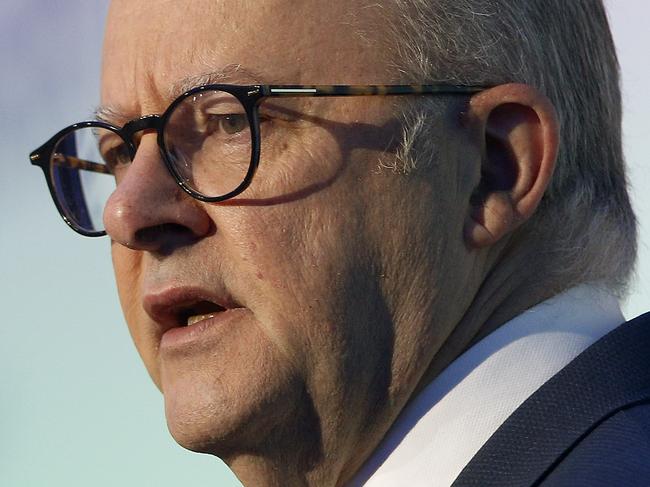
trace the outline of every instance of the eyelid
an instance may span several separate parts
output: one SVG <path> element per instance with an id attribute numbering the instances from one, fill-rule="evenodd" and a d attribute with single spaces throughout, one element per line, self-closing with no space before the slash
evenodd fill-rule
<path id="1" fill-rule="evenodd" d="M 245 114 L 244 108 L 241 104 L 233 102 L 228 102 L 226 103 L 222 103 L 203 108 L 202 112 L 209 115 L 218 115 L 241 114 Z"/>
<path id="2" fill-rule="evenodd" d="M 97 143 L 101 153 L 103 148 L 108 144 L 113 143 L 110 147 L 111 149 L 125 143 L 117 134 L 109 133 L 101 135 L 98 139 Z"/>

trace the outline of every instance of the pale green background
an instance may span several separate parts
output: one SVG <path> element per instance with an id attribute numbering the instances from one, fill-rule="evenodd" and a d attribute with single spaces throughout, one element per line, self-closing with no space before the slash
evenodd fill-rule
<path id="1" fill-rule="evenodd" d="M 55 486 L 239 486 L 220 460 L 187 452 L 176 445 L 166 431 L 160 395 L 150 381 L 131 343 L 118 306 L 112 275 L 107 239 L 85 239 L 70 231 L 56 213 L 39 169 L 30 167 L 26 154 L 65 125 L 88 117 L 97 100 L 101 39 L 107 2 L 96 0 L 39 1 L 35 0 L 2 0 L 0 7 L 0 141 L 3 174 L 0 179 L 0 302 L 4 317 L 0 331 L 0 487 Z M 639 276 L 624 312 L 630 318 L 650 308 L 650 171 L 648 167 L 650 132 L 650 99 L 646 90 L 650 84 L 648 20 L 650 5 L 646 0 L 609 0 L 610 13 L 623 71 L 626 113 L 624 134 L 635 205 L 641 224 Z"/>

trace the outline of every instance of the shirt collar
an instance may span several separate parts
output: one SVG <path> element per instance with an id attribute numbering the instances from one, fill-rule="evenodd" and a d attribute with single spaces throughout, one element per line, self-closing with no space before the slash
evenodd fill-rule
<path id="1" fill-rule="evenodd" d="M 535 391 L 585 349 L 624 321 L 618 302 L 610 293 L 594 286 L 582 285 L 571 289 L 531 308 L 500 327 L 470 348 L 453 362 L 404 409 L 379 446 L 367 461 L 349 486 L 384 487 L 399 485 L 420 486 L 449 486 L 498 427 Z"/>

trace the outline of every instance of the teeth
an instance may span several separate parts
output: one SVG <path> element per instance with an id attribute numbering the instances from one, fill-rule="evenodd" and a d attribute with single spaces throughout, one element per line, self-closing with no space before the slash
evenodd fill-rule
<path id="1" fill-rule="evenodd" d="M 214 314 L 203 314 L 201 315 L 197 315 L 191 316 L 187 318 L 187 326 L 190 326 L 198 322 L 202 321 L 206 319 L 214 318 Z"/>

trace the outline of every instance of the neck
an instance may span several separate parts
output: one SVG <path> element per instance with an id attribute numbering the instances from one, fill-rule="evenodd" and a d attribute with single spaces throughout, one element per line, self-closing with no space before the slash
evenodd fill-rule
<path id="1" fill-rule="evenodd" d="M 350 449 L 342 445 L 340 449 L 325 456 L 321 456 L 316 464 L 310 464 L 300 460 L 300 455 L 287 454 L 286 449 L 269 454 L 236 454 L 223 459 L 230 469 L 244 486 L 269 487 L 304 487 L 313 486 L 332 487 L 341 485 L 341 479 L 349 479 L 359 465 L 351 472 L 347 472 L 342 460 L 358 455 L 365 459 L 371 452 L 350 451 Z M 296 438 L 295 448 L 301 441 Z M 373 445 L 381 439 L 379 437 Z"/>
<path id="2" fill-rule="evenodd" d="M 503 259 L 488 273 L 476 292 L 474 298 L 457 325 L 434 357 L 411 397 L 413 398 L 454 360 L 478 341 L 526 310 L 566 289 L 567 285 L 553 285 L 552 280 L 545 277 L 544 269 L 547 264 L 523 252 Z"/>
<path id="3" fill-rule="evenodd" d="M 300 487 L 310 485 L 304 473 L 299 471 L 298 466 L 294 464 L 285 462 L 280 463 L 272 461 L 267 455 L 263 457 L 246 454 L 247 455 L 240 455 L 225 460 L 229 467 L 237 476 L 243 485 L 253 485 L 263 487 L 281 487 L 289 485 Z M 289 466 L 294 468 L 287 468 Z"/>

